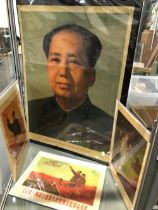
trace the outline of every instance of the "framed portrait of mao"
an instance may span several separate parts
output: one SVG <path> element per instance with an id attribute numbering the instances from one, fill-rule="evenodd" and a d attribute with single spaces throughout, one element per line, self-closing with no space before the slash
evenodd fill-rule
<path id="1" fill-rule="evenodd" d="M 108 162 L 113 124 L 113 119 L 116 99 L 120 99 L 122 89 L 131 31 L 134 8 L 125 6 L 114 7 L 102 6 L 87 6 L 83 7 L 79 6 L 25 6 L 18 7 L 21 32 L 23 61 L 24 67 L 27 119 L 29 134 L 29 138 L 35 141 L 52 145 L 93 158 L 103 161 Z"/>

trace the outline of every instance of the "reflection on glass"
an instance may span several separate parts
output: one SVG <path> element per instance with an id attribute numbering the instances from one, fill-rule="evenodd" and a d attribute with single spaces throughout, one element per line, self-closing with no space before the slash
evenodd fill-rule
<path id="1" fill-rule="evenodd" d="M 15 75 L 13 61 L 13 57 L 11 49 L 10 38 L 9 28 L 0 28 L 0 91 L 1 91 L 13 81 L 15 80 Z"/>
<path id="2" fill-rule="evenodd" d="M 0 93 L 12 82 L 15 80 L 15 73 L 13 60 L 13 56 L 11 48 L 11 44 L 9 28 L 8 17 L 6 2 L 6 0 L 1 0 L 0 13 Z M 4 145 L 3 144 L 3 138 L 1 134 L 1 129 L 0 132 L 0 204 L 1 202 L 3 197 L 10 177 L 10 172 Z"/>
<path id="3" fill-rule="evenodd" d="M 155 63 L 154 61 L 158 58 L 157 54 L 158 44 L 158 4 L 157 0 L 153 0 L 151 1 L 146 1 L 146 5 L 142 14 L 142 19 L 140 25 L 140 33 L 138 37 L 137 45 L 135 53 L 135 56 L 133 70 L 133 74 L 140 75 L 157 75 L 158 73 L 157 68 L 158 70 L 158 66 L 156 66 L 156 71 L 155 68 Z"/>

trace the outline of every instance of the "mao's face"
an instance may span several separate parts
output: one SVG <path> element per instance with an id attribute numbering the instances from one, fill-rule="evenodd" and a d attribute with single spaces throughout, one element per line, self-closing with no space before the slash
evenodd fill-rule
<path id="1" fill-rule="evenodd" d="M 48 77 L 49 83 L 53 92 L 56 97 L 61 97 L 66 99 L 75 100 L 82 100 L 86 97 L 89 87 L 93 85 L 95 78 L 94 69 L 90 69 L 88 63 L 85 46 L 86 44 L 82 37 L 78 33 L 66 31 L 63 31 L 56 34 L 52 39 L 50 45 L 48 59 Z"/>

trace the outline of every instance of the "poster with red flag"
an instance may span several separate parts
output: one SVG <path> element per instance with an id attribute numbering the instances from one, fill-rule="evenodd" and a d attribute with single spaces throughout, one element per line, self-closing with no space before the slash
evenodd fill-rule
<path id="1" fill-rule="evenodd" d="M 90 162 L 78 160 L 70 158 L 47 153 L 45 152 L 39 152 L 33 161 L 13 187 L 9 194 L 15 196 L 46 206 L 54 208 L 59 210 L 62 209 L 68 210 L 72 209 L 83 210 L 95 210 L 99 209 L 100 200 L 104 181 L 105 174 L 107 166 L 97 163 Z"/>

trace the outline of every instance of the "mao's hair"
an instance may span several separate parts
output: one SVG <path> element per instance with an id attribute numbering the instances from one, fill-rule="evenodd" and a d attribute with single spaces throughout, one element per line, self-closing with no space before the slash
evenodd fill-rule
<path id="1" fill-rule="evenodd" d="M 86 51 L 89 64 L 89 67 L 94 67 L 96 63 L 98 58 L 100 55 L 102 47 L 102 45 L 99 39 L 95 34 L 91 32 L 87 29 L 81 26 L 74 24 L 68 24 L 56 28 L 51 31 L 44 36 L 43 43 L 43 48 L 46 55 L 48 58 L 49 48 L 50 44 L 53 37 L 58 33 L 62 31 L 68 31 L 72 32 L 77 33 L 85 40 L 86 44 Z"/>

